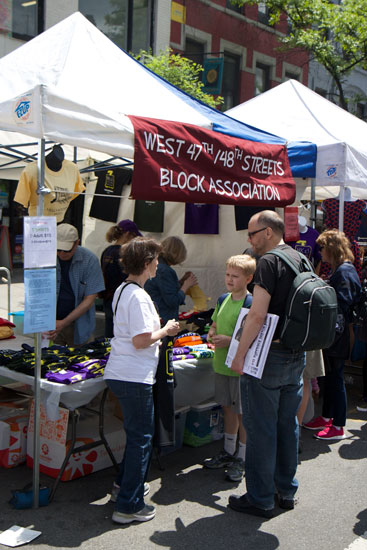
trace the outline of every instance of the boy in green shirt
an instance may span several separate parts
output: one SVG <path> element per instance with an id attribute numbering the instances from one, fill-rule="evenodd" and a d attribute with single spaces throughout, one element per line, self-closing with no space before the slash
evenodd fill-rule
<path id="1" fill-rule="evenodd" d="M 204 462 L 204 466 L 211 469 L 227 467 L 226 472 L 226 479 L 233 481 L 241 481 L 244 475 L 246 443 L 246 433 L 242 421 L 242 410 L 240 392 L 240 375 L 228 368 L 225 364 L 228 349 L 238 316 L 242 306 L 249 308 L 252 302 L 252 297 L 246 287 L 251 281 L 256 268 L 256 260 L 250 256 L 244 254 L 230 257 L 226 263 L 225 285 L 229 293 L 220 297 L 212 317 L 213 322 L 208 334 L 208 338 L 215 346 L 215 352 L 213 366 L 215 373 L 215 399 L 222 407 L 224 415 L 224 450 L 216 456 Z M 236 456 L 237 434 L 239 433 L 239 448 Z"/>

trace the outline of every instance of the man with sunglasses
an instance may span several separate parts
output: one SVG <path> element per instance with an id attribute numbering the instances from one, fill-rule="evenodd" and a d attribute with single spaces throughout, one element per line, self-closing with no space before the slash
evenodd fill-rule
<path id="1" fill-rule="evenodd" d="M 57 296 L 56 329 L 45 334 L 55 343 L 72 346 L 84 344 L 90 340 L 95 329 L 95 312 L 94 305 L 97 294 L 105 289 L 103 276 L 97 256 L 87 249 L 79 245 L 80 241 L 77 229 L 70 224 L 62 223 L 57 226 Z"/>
<path id="2" fill-rule="evenodd" d="M 296 416 L 302 397 L 302 376 L 305 365 L 305 353 L 293 351 L 283 346 L 279 338 L 279 332 L 290 287 L 295 275 L 289 266 L 270 251 L 275 248 L 282 250 L 299 264 L 300 260 L 298 253 L 283 242 L 284 222 L 276 212 L 266 210 L 256 214 L 250 219 L 248 227 L 248 239 L 255 254 L 260 256 L 254 278 L 253 301 L 231 369 L 242 374 L 243 365 L 248 349 L 260 330 L 268 313 L 276 314 L 280 318 L 273 339 L 261 379 L 245 374 L 241 378 L 241 397 L 243 404 L 243 422 L 247 432 L 247 446 L 245 466 L 247 493 L 241 496 L 233 495 L 229 496 L 229 506 L 237 511 L 270 519 L 274 514 L 274 496 L 282 509 L 293 509 L 298 483 L 295 477 L 298 460 L 298 425 Z"/>

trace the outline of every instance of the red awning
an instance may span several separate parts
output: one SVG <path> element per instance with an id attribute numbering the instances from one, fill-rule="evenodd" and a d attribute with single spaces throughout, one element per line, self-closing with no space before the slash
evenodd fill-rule
<path id="1" fill-rule="evenodd" d="M 130 116 L 135 132 L 134 170 L 132 181 L 132 198 L 144 200 L 226 204 L 271 207 L 281 207 L 293 203 L 295 199 L 295 184 L 291 173 L 286 146 L 254 142 L 222 134 L 187 124 Z"/>

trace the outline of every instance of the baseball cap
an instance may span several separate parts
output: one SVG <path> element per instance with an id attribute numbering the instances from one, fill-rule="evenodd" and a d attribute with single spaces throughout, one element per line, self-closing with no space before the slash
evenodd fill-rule
<path id="1" fill-rule="evenodd" d="M 137 225 L 132 221 L 128 219 L 126 219 L 119 222 L 118 225 L 124 232 L 129 232 L 134 233 L 139 236 L 143 236 L 142 235 L 139 230 Z"/>
<path id="2" fill-rule="evenodd" d="M 69 252 L 72 248 L 75 242 L 79 237 L 77 229 L 73 226 L 66 223 L 64 223 L 57 226 L 57 249 L 62 251 Z"/>

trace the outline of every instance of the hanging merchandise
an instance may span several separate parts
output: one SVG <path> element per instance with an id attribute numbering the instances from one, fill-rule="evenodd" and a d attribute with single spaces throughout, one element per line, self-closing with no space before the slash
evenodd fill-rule
<path id="1" fill-rule="evenodd" d="M 298 207 L 284 207 L 284 226 L 285 224 L 284 239 L 286 241 L 297 241 L 300 235 L 298 223 Z"/>
<path id="2" fill-rule="evenodd" d="M 240 206 L 234 205 L 235 217 L 236 231 L 243 230 L 248 230 L 248 223 L 251 217 L 256 214 L 264 210 L 265 207 L 258 207 Z M 266 208 L 269 210 L 275 211 L 275 208 Z"/>
<path id="3" fill-rule="evenodd" d="M 298 216 L 298 222 L 299 238 L 296 240 L 290 240 L 284 239 L 287 244 L 299 252 L 305 255 L 312 263 L 316 267 L 321 259 L 320 249 L 316 242 L 317 237 L 318 238 L 319 234 L 317 230 L 310 227 L 306 224 L 306 219 L 302 216 Z"/>
<path id="4" fill-rule="evenodd" d="M 360 250 L 355 238 L 360 225 L 361 214 L 366 207 L 365 201 L 359 199 L 355 200 L 350 196 L 350 200 L 345 200 L 344 205 L 344 219 L 343 230 L 345 234 L 349 239 L 351 243 L 351 248 L 355 259 L 354 266 L 360 278 L 361 278 L 361 267 Z M 337 197 L 323 200 L 322 207 L 325 214 L 324 224 L 326 229 L 337 229 L 339 225 L 339 201 Z M 326 262 L 322 262 L 320 272 L 320 276 L 323 278 L 328 278 L 331 268 Z"/>
<path id="5" fill-rule="evenodd" d="M 45 186 L 51 192 L 44 194 L 44 205 L 43 216 L 56 216 L 58 224 L 63 221 L 67 209 L 71 201 L 84 191 L 85 187 L 80 175 L 77 165 L 70 161 L 66 160 L 59 160 L 61 156 L 57 157 L 53 150 L 46 158 L 44 181 Z M 35 161 L 26 166 L 21 174 L 14 198 L 15 201 L 21 204 L 28 209 L 28 215 L 35 217 L 38 203 L 37 182 L 37 177 L 38 171 L 37 162 Z M 61 149 L 58 145 L 57 153 Z"/>
<path id="6" fill-rule="evenodd" d="M 131 184 L 132 170 L 125 168 L 114 168 L 112 167 L 107 170 L 98 171 L 97 174 L 98 179 L 95 192 L 90 210 L 89 216 L 98 219 L 115 223 L 118 218 L 118 214 L 123 187 Z"/>
<path id="7" fill-rule="evenodd" d="M 184 234 L 219 234 L 219 205 L 215 204 L 198 204 L 186 203 L 185 208 L 185 215 Z"/>
<path id="8" fill-rule="evenodd" d="M 155 201 L 135 200 L 134 217 L 134 221 L 140 230 L 150 232 L 163 233 L 164 229 L 164 201 Z"/>

